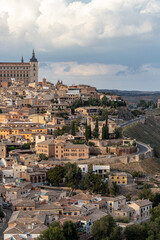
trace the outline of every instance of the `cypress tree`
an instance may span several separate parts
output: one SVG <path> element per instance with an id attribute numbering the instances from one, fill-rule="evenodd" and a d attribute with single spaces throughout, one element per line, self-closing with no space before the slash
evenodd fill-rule
<path id="1" fill-rule="evenodd" d="M 108 117 L 106 117 L 106 121 L 104 125 L 103 124 L 102 133 L 102 139 L 105 140 L 103 139 L 108 139 L 109 138 L 109 134 L 108 123 Z"/>
<path id="2" fill-rule="evenodd" d="M 98 138 L 99 134 L 98 120 L 98 117 L 96 120 L 94 132 L 94 137 L 97 138 Z"/>
<path id="3" fill-rule="evenodd" d="M 88 139 L 91 139 L 92 138 L 91 125 L 89 125 L 88 128 Z"/>
<path id="4" fill-rule="evenodd" d="M 105 129 L 106 139 L 110 138 L 109 137 L 109 133 L 108 122 L 108 116 L 106 116 L 106 120 Z"/>
<path id="5" fill-rule="evenodd" d="M 73 120 L 71 123 L 71 135 L 75 136 L 75 122 Z"/>
<path id="6" fill-rule="evenodd" d="M 106 125 L 103 125 L 102 132 L 102 138 L 103 140 L 106 139 Z"/>
<path id="7" fill-rule="evenodd" d="M 88 127 L 87 122 L 86 120 L 85 129 L 85 136 L 87 142 L 89 138 L 88 137 Z"/>

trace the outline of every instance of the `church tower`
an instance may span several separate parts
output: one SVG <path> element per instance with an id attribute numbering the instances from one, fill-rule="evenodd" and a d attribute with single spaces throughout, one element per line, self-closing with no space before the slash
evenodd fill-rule
<path id="1" fill-rule="evenodd" d="M 33 83 L 35 82 L 36 84 L 38 81 L 38 62 L 35 56 L 35 53 L 33 49 L 32 57 L 32 59 L 31 57 L 29 64 L 30 62 L 30 82 Z"/>

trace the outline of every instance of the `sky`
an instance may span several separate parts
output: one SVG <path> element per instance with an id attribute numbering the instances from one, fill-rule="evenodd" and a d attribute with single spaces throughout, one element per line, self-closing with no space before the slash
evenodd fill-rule
<path id="1" fill-rule="evenodd" d="M 55 83 L 60 80 L 69 85 L 82 83 L 95 86 L 100 89 L 139 90 L 155 91 L 160 91 L 160 0 L 26 0 L 0 0 L 0 61 L 20 61 L 23 54 L 24 60 L 28 62 L 31 56 L 34 47 L 39 63 L 39 81 L 45 76 L 48 81 Z"/>

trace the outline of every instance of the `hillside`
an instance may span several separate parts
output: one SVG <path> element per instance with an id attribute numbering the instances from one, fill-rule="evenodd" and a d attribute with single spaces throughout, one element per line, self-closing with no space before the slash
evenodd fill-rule
<path id="1" fill-rule="evenodd" d="M 101 93 L 103 92 L 110 93 L 116 95 L 120 95 L 130 106 L 133 105 L 137 105 L 137 103 L 141 100 L 149 101 L 151 100 L 155 102 L 155 104 L 160 97 L 160 92 L 158 91 L 131 91 L 127 90 L 129 91 L 118 90 L 114 89 L 115 90 L 104 89 L 100 89 L 97 91 Z"/>
<path id="2" fill-rule="evenodd" d="M 149 144 L 154 148 L 155 154 L 156 157 L 160 157 L 160 122 L 154 118 L 147 118 L 145 122 L 145 124 L 140 123 L 136 123 L 130 126 L 125 127 L 123 131 L 124 135 L 125 136 L 133 138 L 135 138 L 139 141 L 141 141 L 147 144 Z"/>

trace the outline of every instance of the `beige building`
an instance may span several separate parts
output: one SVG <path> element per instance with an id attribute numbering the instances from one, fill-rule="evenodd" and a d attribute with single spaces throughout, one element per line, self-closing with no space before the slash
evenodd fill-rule
<path id="1" fill-rule="evenodd" d="M 28 106 L 33 106 L 37 104 L 38 103 L 37 98 L 26 97 L 28 98 L 20 99 L 16 99 L 15 103 L 17 107 L 24 107 L 30 105 Z"/>
<path id="2" fill-rule="evenodd" d="M 27 85 L 28 83 L 37 82 L 38 82 L 38 62 L 35 56 L 34 50 L 33 49 L 32 57 L 29 62 L 24 63 L 23 58 L 23 56 L 21 62 L 1 62 L 0 65 L 0 82 L 8 81 L 13 80 L 19 81 L 24 83 Z"/>
<path id="3" fill-rule="evenodd" d="M 100 111 L 100 108 L 95 106 L 91 106 L 93 107 L 80 107 L 75 109 L 75 113 L 82 115 L 90 116 L 95 115 L 99 115 Z"/>
<path id="4" fill-rule="evenodd" d="M 46 213 L 39 211 L 14 211 L 8 223 L 8 227 L 7 228 L 4 232 L 4 240 L 13 239 L 19 240 L 22 239 L 36 239 L 38 238 L 41 232 L 47 229 L 47 227 L 45 224 L 47 217 L 47 213 Z"/>
<path id="5" fill-rule="evenodd" d="M 13 188 L 10 188 L 6 190 L 6 202 L 12 202 L 12 201 L 20 198 L 21 196 L 21 189 L 17 187 Z"/>
<path id="6" fill-rule="evenodd" d="M 12 202 L 12 211 L 31 211 L 35 210 L 35 201 L 33 200 L 23 198 L 23 199 L 21 198 L 13 201 Z"/>
<path id="7" fill-rule="evenodd" d="M 64 118 L 56 117 L 54 115 L 52 122 L 53 125 L 61 125 L 61 126 L 65 125 L 65 119 Z"/>
<path id="8" fill-rule="evenodd" d="M 48 157 L 54 157 L 55 155 L 55 143 L 53 139 L 48 139 L 48 140 L 41 142 L 38 143 L 36 149 L 36 153 L 39 154 L 43 153 Z"/>
<path id="9" fill-rule="evenodd" d="M 136 218 L 137 221 L 143 222 L 149 219 L 150 219 L 151 214 L 150 212 L 152 208 L 152 202 L 149 202 L 151 201 L 144 199 L 146 200 L 139 200 L 132 202 L 129 206 L 135 210 Z"/>
<path id="10" fill-rule="evenodd" d="M 60 159 L 79 160 L 77 159 L 88 159 L 89 157 L 89 147 L 87 145 L 83 144 L 73 144 L 69 142 L 67 143 L 60 143 L 55 146 L 55 158 Z"/>
<path id="11" fill-rule="evenodd" d="M 117 210 L 126 205 L 126 197 L 122 195 L 115 197 L 103 197 L 103 200 L 105 200 L 107 204 L 107 208 L 108 212 L 115 212 L 113 211 Z"/>
<path id="12" fill-rule="evenodd" d="M 6 144 L 0 143 L 0 158 L 6 158 L 7 153 L 7 149 Z"/>
<path id="13" fill-rule="evenodd" d="M 18 173 L 20 172 L 24 172 L 27 168 L 27 166 L 21 165 L 14 165 L 13 168 L 13 177 L 16 178 L 18 177 Z"/>
<path id="14" fill-rule="evenodd" d="M 114 130 L 118 127 L 116 123 L 114 123 L 116 122 L 110 119 L 108 119 L 108 131 L 110 135 L 113 135 L 114 134 Z M 96 121 L 92 119 L 94 118 L 90 117 L 92 116 L 88 116 L 87 119 L 87 124 L 90 125 L 91 125 L 91 129 L 92 131 L 94 130 Z M 103 127 L 106 123 L 105 119 L 104 121 L 98 121 L 99 134 L 99 138 L 102 138 L 102 131 Z"/>
<path id="15" fill-rule="evenodd" d="M 28 118 L 30 122 L 35 123 L 45 124 L 46 123 L 45 116 L 44 116 L 40 114 L 33 114 L 28 117 Z"/>
<path id="16" fill-rule="evenodd" d="M 33 183 L 44 183 L 46 180 L 46 172 L 20 172 L 16 175 L 18 175 L 18 178 L 22 178 L 26 179 L 26 181 Z"/>
<path id="17" fill-rule="evenodd" d="M 0 114 L 0 123 L 2 123 L 7 122 L 7 121 L 10 117 L 10 115 L 6 113 L 7 114 Z"/>
<path id="18" fill-rule="evenodd" d="M 67 141 L 64 139 L 63 140 L 59 139 L 54 139 L 56 140 L 49 140 L 42 142 L 38 143 L 36 149 L 36 153 L 38 154 L 42 153 L 46 154 L 47 157 L 53 157 L 57 159 L 66 159 L 73 160 L 84 159 L 88 159 L 89 157 L 89 148 L 87 145 L 83 144 L 73 144 L 69 142 L 65 142 Z"/>

